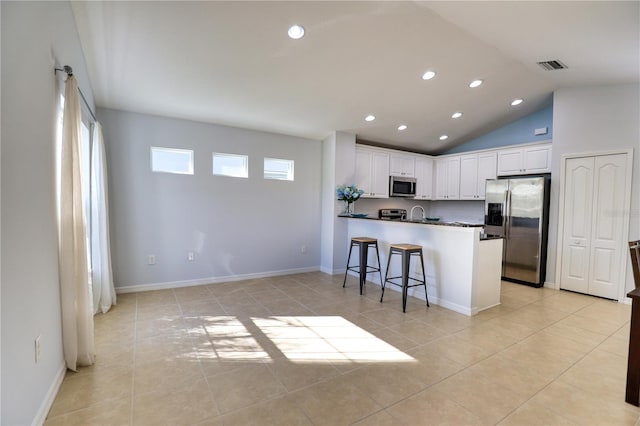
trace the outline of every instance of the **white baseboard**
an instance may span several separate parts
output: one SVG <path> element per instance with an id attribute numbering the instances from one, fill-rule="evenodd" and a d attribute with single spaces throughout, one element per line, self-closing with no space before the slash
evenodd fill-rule
<path id="1" fill-rule="evenodd" d="M 427 287 L 428 291 L 429 303 L 437 305 L 442 307 L 462 314 L 468 316 L 474 315 L 478 312 L 477 308 L 471 309 L 439 298 L 432 294 L 429 290 L 432 286 L 428 284 Z M 412 288 L 408 290 L 408 296 L 420 299 L 426 301 L 424 291 Z M 385 289 L 397 292 L 402 292 L 400 287 L 392 285 L 387 285 Z M 371 283 L 377 286 L 381 285 L 374 280 L 367 280 L 367 283 Z M 350 271 L 349 275 L 357 276 L 359 275 Z"/>
<path id="2" fill-rule="evenodd" d="M 115 289 L 117 294 L 127 293 L 149 291 L 165 289 L 204 285 L 243 280 L 264 278 L 278 276 L 290 275 L 294 274 L 319 271 L 319 267 L 302 268 L 247 274 L 217 277 L 212 277 L 190 280 L 155 283 L 141 284 L 128 286 L 116 287 Z"/>
<path id="3" fill-rule="evenodd" d="M 334 275 L 344 274 L 345 270 L 345 268 L 334 269 L 330 269 L 325 267 L 320 267 L 319 271 L 325 273 L 325 274 Z"/>
<path id="4" fill-rule="evenodd" d="M 544 285 L 542 286 L 545 288 L 553 289 L 555 290 L 559 290 L 559 289 L 554 282 L 545 281 Z"/>
<path id="5" fill-rule="evenodd" d="M 32 424 L 39 426 L 43 425 L 58 393 L 60 387 L 63 381 L 67 369 L 65 363 L 63 362 L 52 383 L 48 390 L 42 403 L 36 414 Z"/>

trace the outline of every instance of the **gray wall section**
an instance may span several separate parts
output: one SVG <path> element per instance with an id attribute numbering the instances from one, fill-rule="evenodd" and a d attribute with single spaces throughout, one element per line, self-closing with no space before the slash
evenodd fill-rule
<path id="1" fill-rule="evenodd" d="M 2 115 L 1 190 L 2 197 L 1 216 L 1 294 L 1 425 L 30 424 L 35 421 L 42 421 L 56 389 L 57 380 L 64 371 L 60 317 L 55 190 L 55 161 L 54 127 L 56 81 L 53 66 L 72 65 L 81 89 L 91 103 L 93 98 L 71 8 L 68 2 L 3 2 L 1 6 L 1 111 Z M 41 334 L 41 360 L 35 364 L 34 339 Z"/>
<path id="2" fill-rule="evenodd" d="M 619 149 L 634 148 L 633 170 L 631 194 L 630 220 L 628 240 L 640 239 L 640 85 L 636 84 L 622 85 L 558 89 L 554 95 L 554 132 L 552 158 L 552 176 L 550 216 L 550 236 L 548 246 L 547 281 L 555 280 L 556 271 L 560 266 L 556 265 L 559 212 L 560 174 L 563 155 L 569 154 L 603 152 Z M 633 289 L 633 282 L 628 250 L 623 255 L 627 258 L 626 291 Z"/>
<path id="3" fill-rule="evenodd" d="M 115 284 L 120 289 L 132 286 L 163 285 L 170 283 L 195 283 L 318 268 L 320 264 L 321 178 L 322 150 L 320 141 L 211 124 L 105 109 L 99 109 L 98 116 L 103 125 L 109 165 L 112 258 Z M 150 172 L 150 146 L 156 146 L 195 150 L 194 176 Z M 212 175 L 212 152 L 249 155 L 249 179 L 233 178 Z M 290 159 L 295 161 L 293 182 L 263 179 L 263 157 Z M 147 257 L 152 254 L 156 256 L 156 265 L 148 265 Z M 195 262 L 189 262 L 186 255 L 191 251 L 195 253 Z M 306 247 L 306 253 L 301 252 L 302 245 Z"/>

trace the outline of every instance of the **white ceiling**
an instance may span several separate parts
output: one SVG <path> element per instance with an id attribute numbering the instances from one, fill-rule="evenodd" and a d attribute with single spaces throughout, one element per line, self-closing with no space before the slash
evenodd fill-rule
<path id="1" fill-rule="evenodd" d="M 357 138 L 426 153 L 437 153 L 550 105 L 553 91 L 560 87 L 630 83 L 640 83 L 640 2 L 492 2 L 348 1 L 168 2 L 95 2 L 72 2 L 97 104 L 103 107 L 189 119 L 320 139 L 335 130 L 356 133 Z M 559 59 L 569 67 L 565 70 L 544 71 L 536 61 Z M 306 36 L 299 41 L 287 38 L 287 28 L 296 23 L 306 27 Z M 430 68 L 438 73 L 434 79 L 424 82 L 420 76 Z M 485 80 L 481 87 L 471 90 L 467 84 L 476 77 Z M 510 106 L 510 100 L 519 97 L 526 101 L 518 107 Z M 450 115 L 461 110 L 464 117 L 454 120 Z M 378 119 L 369 123 L 363 119 L 373 113 Z M 401 133 L 396 129 L 401 123 L 409 127 Z M 450 135 L 446 143 L 439 140 L 441 134 Z"/>

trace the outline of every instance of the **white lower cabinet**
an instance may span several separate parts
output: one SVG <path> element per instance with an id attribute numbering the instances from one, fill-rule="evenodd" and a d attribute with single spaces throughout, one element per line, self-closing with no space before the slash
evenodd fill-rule
<path id="1" fill-rule="evenodd" d="M 365 191 L 362 198 L 388 198 L 389 194 L 389 153 L 373 149 L 357 147 L 356 154 L 355 181 L 359 188 Z"/>

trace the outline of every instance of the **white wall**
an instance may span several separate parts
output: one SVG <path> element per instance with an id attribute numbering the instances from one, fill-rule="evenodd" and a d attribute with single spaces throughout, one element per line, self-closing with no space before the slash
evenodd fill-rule
<path id="1" fill-rule="evenodd" d="M 152 286 L 157 287 L 211 282 L 318 269 L 320 262 L 321 141 L 217 125 L 106 109 L 100 109 L 97 116 L 102 123 L 106 143 L 109 169 L 112 252 L 115 285 L 120 291 Z M 195 174 L 191 176 L 150 172 L 150 146 L 192 149 L 195 153 Z M 249 179 L 212 176 L 212 152 L 249 154 Z M 263 157 L 290 159 L 295 161 L 294 182 L 263 179 Z M 150 254 L 156 255 L 156 265 L 148 265 L 147 259 Z M 195 262 L 189 262 L 186 255 L 190 251 L 195 252 Z M 306 253 L 301 253 L 302 246 L 306 246 Z"/>
<path id="2" fill-rule="evenodd" d="M 322 154 L 323 158 L 322 177 L 322 224 L 321 228 L 322 240 L 321 270 L 327 274 L 343 273 L 346 266 L 346 261 L 348 245 L 347 238 L 347 219 L 336 217 L 344 209 L 344 203 L 337 201 L 336 188 L 343 185 L 352 185 L 355 172 L 355 135 L 342 132 L 334 132 L 322 141 Z"/>
<path id="3" fill-rule="evenodd" d="M 550 219 L 550 229 L 548 249 L 547 282 L 554 281 L 556 271 L 557 239 L 558 225 L 561 158 L 567 154 L 606 151 L 633 148 L 634 152 L 631 203 L 628 241 L 640 239 L 640 84 L 579 88 L 558 89 L 554 95 L 554 125 Z M 624 254 L 627 260 L 626 292 L 634 288 L 628 250 Z"/>
<path id="4" fill-rule="evenodd" d="M 336 222 L 335 218 L 336 214 L 336 205 L 335 198 L 330 191 L 337 186 L 335 174 L 336 162 L 336 134 L 334 131 L 322 141 L 322 205 L 321 228 L 321 254 L 320 267 L 321 271 L 329 274 L 333 273 L 334 232 Z"/>
<path id="5" fill-rule="evenodd" d="M 72 65 L 81 88 L 91 104 L 93 98 L 71 8 L 68 2 L 1 2 L 1 111 L 2 115 L 1 190 L 1 293 L 1 362 L 1 424 L 27 424 L 43 420 L 64 369 L 62 350 L 55 209 L 54 162 L 54 122 L 56 83 L 53 66 Z M 36 365 L 34 355 L 34 339 L 41 334 L 42 358 Z"/>

